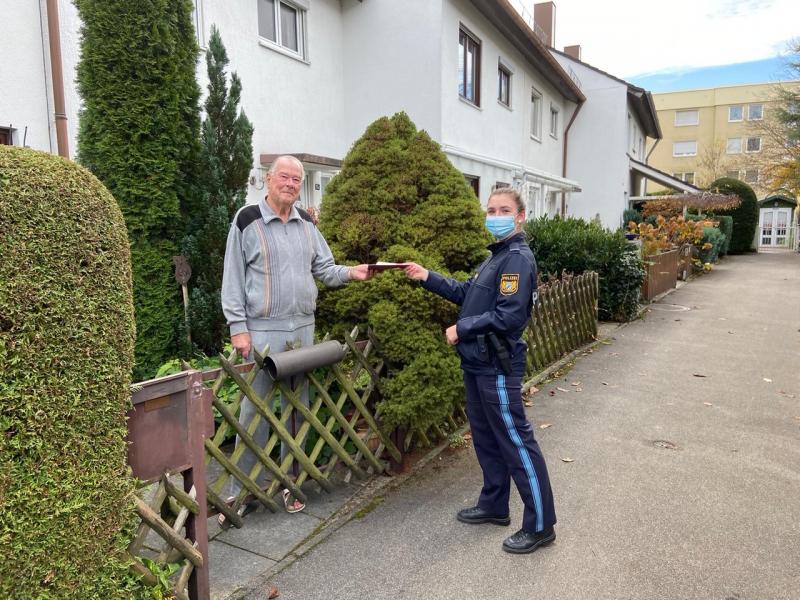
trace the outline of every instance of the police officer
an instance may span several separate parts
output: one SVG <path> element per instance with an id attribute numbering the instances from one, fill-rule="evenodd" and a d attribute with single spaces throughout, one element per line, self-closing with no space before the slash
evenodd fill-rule
<path id="1" fill-rule="evenodd" d="M 461 306 L 457 323 L 447 328 L 445 333 L 448 343 L 455 346 L 460 356 L 466 391 L 466 405 L 476 454 L 483 473 L 484 483 L 476 506 L 457 512 L 458 521 L 470 524 L 489 523 L 506 526 L 510 524 L 509 509 L 510 478 L 513 478 L 524 504 L 522 528 L 503 542 L 503 550 L 512 553 L 528 553 L 555 540 L 554 524 L 556 520 L 552 493 L 544 459 L 523 408 L 521 386 L 526 364 L 526 344 L 520 339 L 531 314 L 536 293 L 537 270 L 535 260 L 522 232 L 526 208 L 516 190 L 505 187 L 494 190 L 488 201 L 486 227 L 497 240 L 489 246 L 492 255 L 479 266 L 475 275 L 463 284 L 411 262 L 405 269 L 407 277 L 421 282 L 423 287 Z"/>

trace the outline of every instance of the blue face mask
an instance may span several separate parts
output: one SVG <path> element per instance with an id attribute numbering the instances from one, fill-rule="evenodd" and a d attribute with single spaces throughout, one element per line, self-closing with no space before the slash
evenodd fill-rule
<path id="1" fill-rule="evenodd" d="M 514 217 L 509 215 L 510 216 L 487 216 L 485 222 L 485 226 L 496 239 L 500 239 L 504 238 L 514 231 L 516 225 Z"/>

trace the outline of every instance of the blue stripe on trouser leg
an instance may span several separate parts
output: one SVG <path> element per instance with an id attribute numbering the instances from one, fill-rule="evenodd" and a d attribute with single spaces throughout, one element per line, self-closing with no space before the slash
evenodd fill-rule
<path id="1" fill-rule="evenodd" d="M 496 375 L 475 375 L 465 372 L 464 377 L 466 391 L 467 411 L 472 429 L 473 445 L 483 473 L 484 484 L 477 505 L 497 515 L 508 515 L 509 504 L 510 480 L 513 479 L 524 504 L 523 530 L 534 532 L 549 528 L 556 522 L 554 503 L 545 461 L 524 410 L 521 395 L 521 376 L 505 376 L 499 388 Z M 530 476 L 531 466 L 539 489 L 539 500 L 535 496 Z M 513 441 L 507 421 L 509 416 L 517 439 Z M 524 452 L 520 453 L 519 444 L 523 446 Z"/>
<path id="2" fill-rule="evenodd" d="M 508 394 L 505 388 L 505 375 L 498 375 L 496 381 L 498 396 L 500 400 L 501 413 L 510 438 L 516 448 L 523 466 L 527 475 L 534 501 L 536 516 L 536 532 L 543 530 L 543 506 L 540 487 L 536 473 L 528 450 L 523 443 L 515 427 L 513 418 L 510 411 Z"/>
<path id="3" fill-rule="evenodd" d="M 506 516 L 509 512 L 510 476 L 505 458 L 492 425 L 494 411 L 483 402 L 480 388 L 476 377 L 464 372 L 464 380 L 466 392 L 466 408 L 472 435 L 474 449 L 483 474 L 483 485 L 477 505 L 495 515 Z"/>

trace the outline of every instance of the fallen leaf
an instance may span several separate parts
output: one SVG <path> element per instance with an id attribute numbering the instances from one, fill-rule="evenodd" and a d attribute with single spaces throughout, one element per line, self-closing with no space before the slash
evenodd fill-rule
<path id="1" fill-rule="evenodd" d="M 709 402 L 704 402 L 704 405 L 709 406 L 713 406 L 713 404 Z"/>
<path id="2" fill-rule="evenodd" d="M 567 392 L 570 390 L 560 387 L 555 388 L 559 391 L 563 392 Z"/>
<path id="3" fill-rule="evenodd" d="M 605 381 L 601 382 L 602 385 L 606 386 L 610 385 L 606 382 Z"/>
<path id="4" fill-rule="evenodd" d="M 579 387 L 581 384 L 581 382 L 577 381 L 579 382 L 572 382 L 571 385 L 574 386 Z"/>
<path id="5" fill-rule="evenodd" d="M 580 387 L 578 387 L 574 390 L 577 392 L 581 392 L 582 390 L 582 388 Z"/>
<path id="6" fill-rule="evenodd" d="M 567 457 L 562 457 L 561 460 L 566 463 L 569 463 L 574 461 L 574 459 Z"/>
<path id="7" fill-rule="evenodd" d="M 553 425 L 550 423 L 543 423 L 539 425 L 540 430 L 541 429 L 545 429 L 550 427 Z"/>
<path id="8" fill-rule="evenodd" d="M 795 398 L 795 394 L 789 393 L 783 390 L 780 390 L 779 393 L 789 398 Z"/>
<path id="9" fill-rule="evenodd" d="M 724 321 L 728 320 L 727 319 L 723 317 L 719 317 L 718 320 Z"/>
<path id="10" fill-rule="evenodd" d="M 472 435 L 471 432 L 467 432 L 462 436 L 464 440 L 470 440 L 472 439 Z"/>
<path id="11" fill-rule="evenodd" d="M 531 386 L 528 390 L 528 394 L 531 395 L 532 395 L 540 391 L 539 388 L 535 387 L 536 386 Z"/>
<path id="12" fill-rule="evenodd" d="M 280 593 L 277 587 L 272 587 L 269 592 L 268 596 L 268 600 L 274 600 L 274 599 L 279 597 Z"/>
<path id="13" fill-rule="evenodd" d="M 732 331 L 728 331 L 728 334 L 734 334 L 734 332 Z"/>
<path id="14" fill-rule="evenodd" d="M 706 376 L 706 375 L 699 373 L 693 373 L 693 376 L 696 377 L 701 378 L 705 378 Z"/>
<path id="15" fill-rule="evenodd" d="M 770 383 L 772 382 L 772 379 L 768 378 L 763 378 L 763 381 Z"/>
<path id="16" fill-rule="evenodd" d="M 525 402 L 524 400 L 524 406 L 529 407 L 535 406 L 533 405 L 535 404 L 531 401 L 530 400 L 526 400 Z"/>

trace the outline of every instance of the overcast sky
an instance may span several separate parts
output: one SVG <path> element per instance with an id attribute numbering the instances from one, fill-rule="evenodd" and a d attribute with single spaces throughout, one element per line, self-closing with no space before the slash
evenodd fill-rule
<path id="1" fill-rule="evenodd" d="M 800 38 L 800 0 L 555 0 L 556 10 L 555 47 L 560 50 L 566 45 L 581 44 L 583 61 L 622 78 L 651 73 L 752 61 L 785 53 L 791 40 Z"/>

